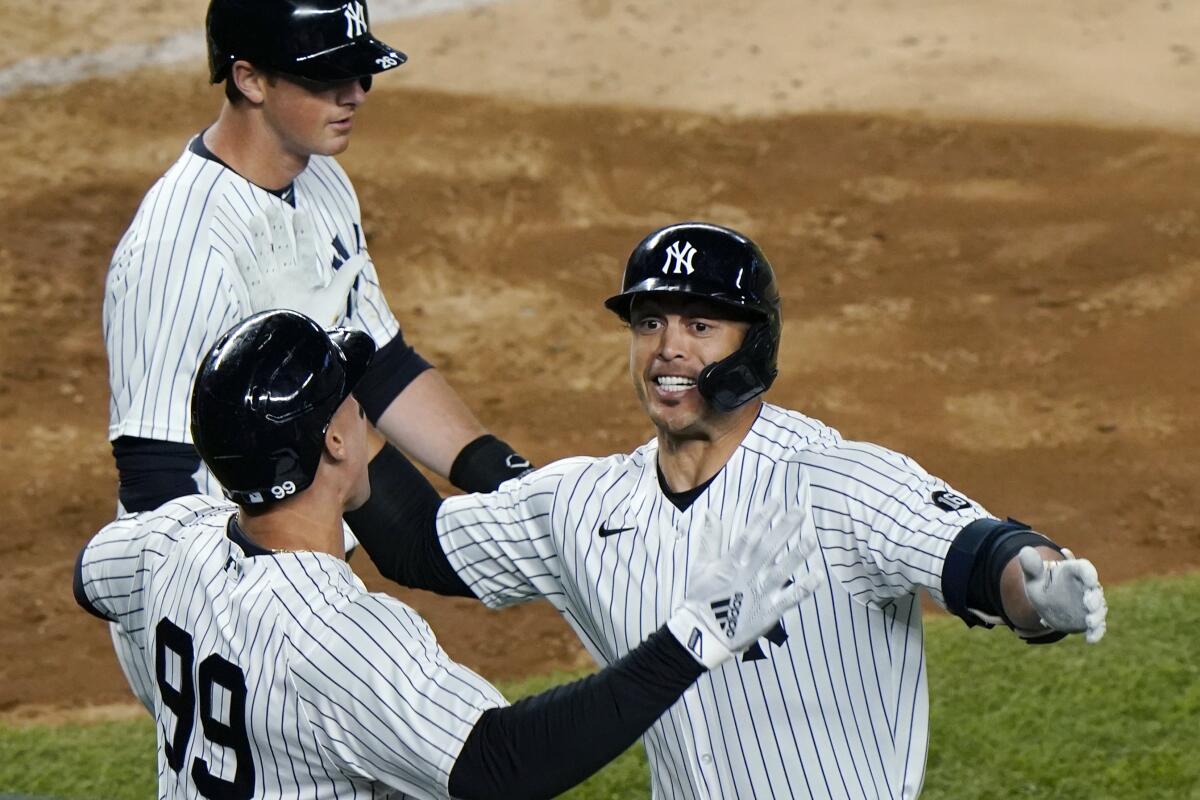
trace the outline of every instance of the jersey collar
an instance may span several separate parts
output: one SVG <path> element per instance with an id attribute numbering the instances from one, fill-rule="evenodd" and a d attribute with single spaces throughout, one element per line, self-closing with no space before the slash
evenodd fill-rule
<path id="1" fill-rule="evenodd" d="M 188 151 L 200 157 L 213 162 L 237 174 L 229 165 L 213 153 L 204 143 L 203 138 L 206 128 L 194 137 L 187 146 Z M 274 190 L 263 187 L 258 187 L 271 194 L 277 196 L 295 208 L 295 185 L 294 181 L 281 189 Z"/>
<path id="2" fill-rule="evenodd" d="M 236 514 L 232 514 L 229 519 L 227 526 L 227 537 L 242 550 L 247 557 L 253 557 L 267 555 L 275 555 L 274 551 L 265 548 L 253 542 L 237 523 Z"/>

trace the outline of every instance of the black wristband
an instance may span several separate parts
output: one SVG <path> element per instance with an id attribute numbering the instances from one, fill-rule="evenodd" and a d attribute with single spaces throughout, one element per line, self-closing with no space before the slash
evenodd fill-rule
<path id="1" fill-rule="evenodd" d="M 521 476 L 532 469 L 528 460 L 518 454 L 505 442 L 490 434 L 485 434 L 468 443 L 457 455 L 451 467 L 449 478 L 454 485 L 468 493 L 487 493 L 496 490 L 504 481 Z"/>
<path id="2" fill-rule="evenodd" d="M 1059 550 L 1057 545 L 1025 524 L 1011 518 L 1004 521 L 993 519 L 979 519 L 965 526 L 952 543 L 943 567 L 942 587 L 947 609 L 961 618 L 969 626 L 979 625 L 992 626 L 976 617 L 969 609 L 974 609 L 1003 620 L 1011 629 L 1012 625 L 1004 612 L 1000 594 L 1000 576 L 1008 562 L 1025 546 L 1047 546 Z"/>
<path id="3" fill-rule="evenodd" d="M 984 567 L 986 571 L 983 586 L 987 606 L 980 609 L 1000 617 L 1012 629 L 1016 628 L 1004 611 L 1001 593 L 1001 576 L 1008 563 L 1026 546 L 1036 547 L 1043 546 L 1058 549 L 1053 542 L 1041 534 L 1027 528 L 1022 530 L 1012 530 L 1001 533 L 992 544 Z"/>

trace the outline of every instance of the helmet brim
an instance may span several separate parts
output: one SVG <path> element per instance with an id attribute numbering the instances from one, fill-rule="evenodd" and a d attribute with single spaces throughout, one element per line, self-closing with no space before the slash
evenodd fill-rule
<path id="1" fill-rule="evenodd" d="M 713 282 L 701 280 L 681 281 L 677 280 L 663 281 L 656 278 L 649 278 L 604 301 L 604 306 L 627 322 L 630 320 L 632 302 L 636 297 L 647 294 L 665 296 L 684 296 L 714 303 L 733 312 L 736 318 L 760 319 L 768 317 L 767 312 L 756 299 L 746 295 L 730 293 L 723 287 Z"/>
<path id="2" fill-rule="evenodd" d="M 344 361 L 345 381 L 342 391 L 343 400 L 351 394 L 368 369 L 376 350 L 374 340 L 366 333 L 358 330 L 346 328 L 328 330 L 329 337 L 341 353 Z"/>
<path id="3" fill-rule="evenodd" d="M 376 74 L 396 68 L 407 61 L 406 54 L 368 35 L 321 52 L 298 58 L 291 64 L 279 69 L 286 74 L 298 76 L 307 80 L 324 83 L 350 80 Z"/>

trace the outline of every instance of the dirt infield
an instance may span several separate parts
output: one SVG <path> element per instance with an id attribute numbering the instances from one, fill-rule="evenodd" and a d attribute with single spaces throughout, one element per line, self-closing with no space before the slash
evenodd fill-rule
<path id="1" fill-rule="evenodd" d="M 344 164 L 358 186 L 372 253 L 407 337 L 450 378 L 488 425 L 538 461 L 631 449 L 649 436 L 625 376 L 625 331 L 599 304 L 616 286 L 625 255 L 648 229 L 679 218 L 701 218 L 740 227 L 758 239 L 777 267 L 786 308 L 782 373 L 770 398 L 835 425 L 849 438 L 870 439 L 906 452 L 1000 514 L 1016 515 L 1093 557 L 1106 581 L 1200 567 L 1200 428 L 1196 420 L 1200 347 L 1200 139 L 1165 132 L 825 113 L 740 117 L 617 105 L 541 103 L 391 86 L 374 90 Z M 0 97 L 0 110 L 13 124 L 0 141 L 0 200 L 5 232 L 0 243 L 0 514 L 8 529 L 1 539 L 0 712 L 31 704 L 61 706 L 118 703 L 128 698 L 103 625 L 74 607 L 69 577 L 77 549 L 113 512 L 116 483 L 108 449 L 106 364 L 100 335 L 100 302 L 108 256 L 146 188 L 214 112 L 219 94 L 191 72 L 152 72 Z M 574 637 L 546 605 L 490 613 L 473 603 L 398 591 L 426 616 L 451 654 L 491 677 L 509 677 L 587 662 Z M 354 562 L 370 586 L 392 591 L 361 555 Z"/>

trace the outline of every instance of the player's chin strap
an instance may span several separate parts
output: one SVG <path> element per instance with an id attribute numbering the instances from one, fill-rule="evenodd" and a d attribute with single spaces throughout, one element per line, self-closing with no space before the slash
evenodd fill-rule
<path id="1" fill-rule="evenodd" d="M 769 321 L 756 322 L 751 326 L 741 347 L 729 356 L 704 368 L 698 377 L 697 386 L 701 395 L 715 409 L 722 412 L 730 412 L 766 391 L 772 384 L 778 371 L 764 366 L 775 361 L 771 357 L 772 339 Z"/>
<path id="2" fill-rule="evenodd" d="M 990 628 L 1003 623 L 1030 644 L 1047 644 L 1061 640 L 1067 634 L 1045 627 L 1034 630 L 1017 628 L 1005 614 L 1000 593 L 1000 577 L 1006 565 L 1025 547 L 1045 546 L 1062 552 L 1058 545 L 1020 521 L 1010 518 L 1004 521 L 989 519 L 976 520 L 965 527 L 954 540 L 947 555 L 943 572 L 943 594 L 948 610 L 960 617 L 969 626 L 983 625 Z"/>

